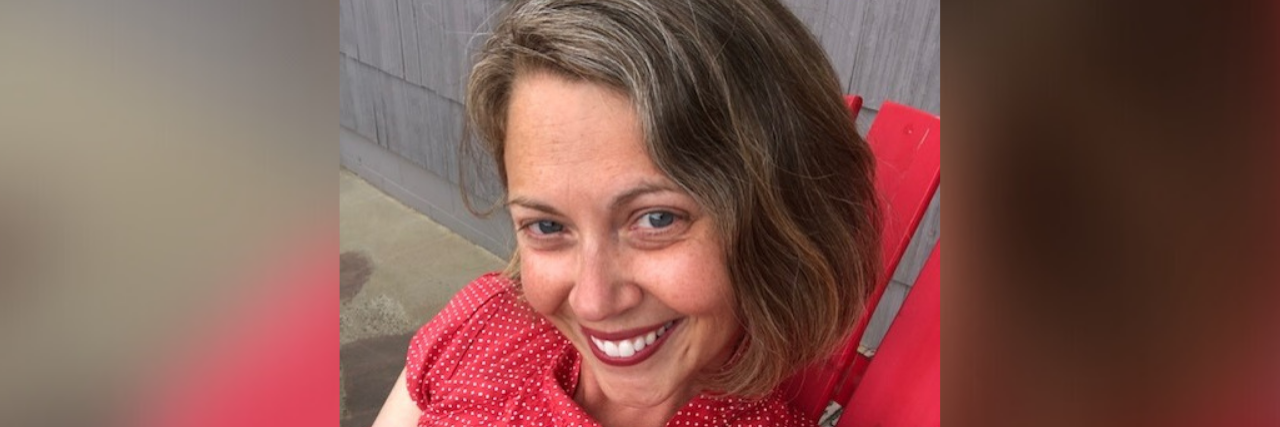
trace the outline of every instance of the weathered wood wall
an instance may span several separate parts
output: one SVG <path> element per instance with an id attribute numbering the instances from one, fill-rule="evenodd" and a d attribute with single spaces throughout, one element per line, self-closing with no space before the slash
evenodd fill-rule
<path id="1" fill-rule="evenodd" d="M 457 184 L 456 144 L 461 134 L 463 90 L 473 48 L 481 42 L 496 11 L 506 2 L 499 0 L 340 0 L 341 125 Z M 859 122 L 864 133 L 882 101 L 888 99 L 940 114 L 940 0 L 784 0 L 820 40 L 844 82 L 846 92 L 861 94 L 866 100 Z M 483 197 L 497 197 L 497 185 L 484 185 L 476 192 Z"/>

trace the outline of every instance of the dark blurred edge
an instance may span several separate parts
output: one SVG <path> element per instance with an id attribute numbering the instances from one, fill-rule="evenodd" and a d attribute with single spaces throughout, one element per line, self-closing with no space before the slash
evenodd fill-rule
<path id="1" fill-rule="evenodd" d="M 1280 39 L 1276 2 L 1154 2 L 1052 0 L 1035 2 L 979 1 L 947 5 L 944 106 L 950 128 L 942 145 L 948 209 L 942 220 L 948 234 L 945 267 L 943 413 L 948 426 L 1280 426 L 1280 310 L 1276 310 L 1278 261 L 1278 137 L 1277 43 Z"/>

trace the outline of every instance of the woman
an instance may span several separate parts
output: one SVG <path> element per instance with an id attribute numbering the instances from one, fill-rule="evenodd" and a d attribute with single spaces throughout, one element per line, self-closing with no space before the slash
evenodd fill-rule
<path id="1" fill-rule="evenodd" d="M 662 425 L 813 425 L 789 407 L 776 386 L 799 368 L 828 354 L 851 328 L 877 268 L 877 225 L 870 150 L 857 134 L 841 100 L 839 83 L 819 45 L 794 16 L 775 0 L 530 0 L 511 3 L 484 47 L 469 79 L 467 119 L 475 138 L 497 163 L 517 237 L 517 250 L 506 273 L 482 276 L 459 293 L 411 342 L 407 366 L 374 425 L 438 425 L 483 424 L 647 426 Z"/>

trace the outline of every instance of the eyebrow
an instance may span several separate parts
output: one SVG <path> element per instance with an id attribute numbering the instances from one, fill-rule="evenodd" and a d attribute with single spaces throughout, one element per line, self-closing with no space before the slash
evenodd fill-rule
<path id="1" fill-rule="evenodd" d="M 613 197 L 609 204 L 610 209 L 614 209 L 644 195 L 662 192 L 674 192 L 678 190 L 674 187 L 665 183 L 649 181 L 644 181 L 638 185 Z M 523 207 L 544 212 L 550 214 L 560 216 L 565 216 L 558 210 L 546 203 L 526 197 L 518 196 L 508 200 L 506 205 L 519 205 Z"/>

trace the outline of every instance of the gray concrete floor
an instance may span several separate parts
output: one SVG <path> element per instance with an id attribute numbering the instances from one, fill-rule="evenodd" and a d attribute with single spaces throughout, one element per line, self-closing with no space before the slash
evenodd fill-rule
<path id="1" fill-rule="evenodd" d="M 383 193 L 346 169 L 339 170 L 340 191 L 340 249 L 341 253 L 340 366 L 342 402 L 342 426 L 367 426 L 371 424 L 403 366 L 407 345 L 414 332 L 440 310 L 459 289 L 484 272 L 498 270 L 505 265 L 503 260 Z"/>

